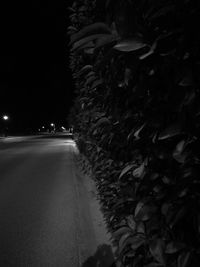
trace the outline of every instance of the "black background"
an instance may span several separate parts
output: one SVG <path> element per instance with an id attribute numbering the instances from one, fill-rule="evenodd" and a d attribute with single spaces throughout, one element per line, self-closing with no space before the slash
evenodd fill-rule
<path id="1" fill-rule="evenodd" d="M 63 1 L 44 1 L 38 0 L 30 1 L 24 3 L 16 1 L 12 2 L 7 1 L 0 8 L 1 49 L 0 52 L 0 115 L 6 114 L 10 115 L 9 126 L 10 129 L 18 131 L 22 129 L 35 129 L 53 122 L 66 125 L 66 120 L 73 98 L 73 88 L 71 74 L 68 68 L 68 39 L 66 33 L 66 29 L 68 25 L 67 14 L 67 3 Z"/>

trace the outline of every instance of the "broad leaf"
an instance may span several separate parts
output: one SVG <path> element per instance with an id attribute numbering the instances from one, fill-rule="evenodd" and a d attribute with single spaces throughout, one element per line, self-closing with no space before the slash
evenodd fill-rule
<path id="1" fill-rule="evenodd" d="M 156 206 L 152 205 L 146 205 L 148 204 L 143 205 L 141 204 L 143 203 L 139 202 L 135 210 L 135 219 L 139 221 L 146 221 L 150 219 L 155 213 L 157 210 Z"/>
<path id="2" fill-rule="evenodd" d="M 133 235 L 135 236 L 130 236 L 123 240 L 123 242 L 120 242 L 119 249 L 119 253 L 121 253 L 124 249 L 126 246 L 130 245 L 133 250 L 136 250 L 137 249 L 145 243 L 145 240 L 143 235 Z"/>
<path id="3" fill-rule="evenodd" d="M 91 42 L 91 41 L 95 41 L 95 40 L 104 36 L 106 35 L 102 34 L 93 34 L 95 35 L 91 35 L 79 40 L 80 41 L 76 41 L 73 46 L 72 48 L 72 52 L 73 51 L 83 48 L 82 49 L 86 46 L 83 46 L 89 43 L 90 45 L 90 47 L 92 47 Z M 94 43 L 93 46 L 94 48 Z"/>
<path id="4" fill-rule="evenodd" d="M 112 44 L 114 45 L 116 42 L 118 38 L 115 36 L 111 34 L 106 34 L 108 35 L 105 35 L 98 39 L 95 45 L 95 50 L 96 50 L 102 47 L 107 45 Z"/>
<path id="5" fill-rule="evenodd" d="M 159 134 L 158 139 L 159 140 L 163 140 L 173 137 L 182 133 L 180 124 L 176 123 L 177 124 L 174 124 L 168 127 L 162 132 Z"/>
<path id="6" fill-rule="evenodd" d="M 96 34 L 110 34 L 111 32 L 109 28 L 106 24 L 100 22 L 96 22 L 98 23 L 95 23 L 85 27 L 77 33 L 71 36 L 71 38 L 70 45 L 78 41 L 84 37 L 90 36 Z"/>
<path id="7" fill-rule="evenodd" d="M 110 125 L 110 120 L 108 118 L 104 117 L 102 118 L 100 118 L 97 122 L 94 127 L 98 127 L 108 125 Z"/>
<path id="8" fill-rule="evenodd" d="M 120 227 L 119 229 L 112 233 L 113 237 L 115 238 L 119 238 L 123 235 L 127 233 L 129 234 L 131 231 L 129 227 Z"/>
<path id="9" fill-rule="evenodd" d="M 66 29 L 71 33 L 73 33 L 77 32 L 77 28 L 73 27 L 74 26 L 70 26 Z"/>
<path id="10" fill-rule="evenodd" d="M 95 87 L 99 87 L 98 86 L 103 84 L 103 80 L 101 79 L 97 79 L 99 80 L 96 80 L 92 83 L 91 88 L 92 89 L 97 88 Z"/>
<path id="11" fill-rule="evenodd" d="M 131 215 L 127 217 L 127 222 L 129 227 L 134 231 L 136 230 L 136 223 L 134 219 L 133 215 Z"/>
<path id="12" fill-rule="evenodd" d="M 93 68 L 93 66 L 91 65 L 86 65 L 78 72 L 77 76 L 80 76 L 92 70 Z"/>
<path id="13" fill-rule="evenodd" d="M 153 257 L 160 263 L 164 265 L 165 265 L 165 255 L 164 257 L 165 244 L 163 240 L 159 238 L 157 238 L 153 240 L 150 243 L 150 251 Z"/>
<path id="14" fill-rule="evenodd" d="M 133 173 L 132 173 L 135 178 L 141 178 L 141 180 L 144 176 L 145 172 L 145 162 L 143 162 L 140 166 L 133 171 Z"/>
<path id="15" fill-rule="evenodd" d="M 188 265 L 190 260 L 191 252 L 187 251 L 189 252 L 184 252 L 179 255 L 178 260 L 178 266 L 176 267 L 186 267 L 190 265 Z"/>
<path id="16" fill-rule="evenodd" d="M 186 145 L 186 141 L 184 140 L 183 140 L 179 142 L 176 147 L 173 153 L 173 158 L 180 163 L 184 163 L 186 159 L 187 155 L 186 153 L 183 153 L 184 149 Z"/>
<path id="17" fill-rule="evenodd" d="M 133 164 L 126 166 L 121 172 L 120 177 L 119 175 L 119 179 L 132 169 L 136 166 Z"/>
<path id="18" fill-rule="evenodd" d="M 168 5 L 170 6 L 165 6 L 154 12 L 154 14 L 152 11 L 152 14 L 148 16 L 148 20 L 151 20 L 149 21 L 156 19 L 160 18 L 159 17 L 168 15 L 170 12 L 174 11 L 174 7 L 176 6 L 172 5 Z"/>
<path id="19" fill-rule="evenodd" d="M 113 47 L 117 50 L 123 52 L 130 52 L 138 50 L 147 46 L 147 44 L 143 43 L 143 42 L 141 39 L 137 38 L 132 38 L 134 39 L 124 40 L 123 40 L 119 42 Z"/>
<path id="20" fill-rule="evenodd" d="M 98 78 L 95 76 L 91 76 L 86 80 L 85 84 L 86 86 L 90 84 L 92 82 Z"/>
<path id="21" fill-rule="evenodd" d="M 177 252 L 184 248 L 186 246 L 182 243 L 175 242 L 171 241 L 173 242 L 168 243 L 165 250 L 165 253 L 170 254 L 176 253 Z"/>

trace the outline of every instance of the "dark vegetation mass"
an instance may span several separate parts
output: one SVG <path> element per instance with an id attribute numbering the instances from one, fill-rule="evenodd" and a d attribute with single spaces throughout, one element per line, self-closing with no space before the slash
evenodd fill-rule
<path id="1" fill-rule="evenodd" d="M 118 247 L 117 256 L 121 266 L 132 267 L 196 267 L 200 265 L 200 126 L 200 1 L 190 0 L 75 0 L 69 9 L 71 25 L 67 28 L 70 38 L 70 64 L 76 88 L 76 99 L 69 118 L 77 134 L 77 141 L 80 150 L 88 159 L 92 167 L 108 228 L 112 235 L 114 244 Z"/>

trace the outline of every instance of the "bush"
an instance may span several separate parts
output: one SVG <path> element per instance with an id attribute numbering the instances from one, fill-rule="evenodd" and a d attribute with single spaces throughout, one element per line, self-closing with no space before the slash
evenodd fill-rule
<path id="1" fill-rule="evenodd" d="M 200 93 L 199 67 L 200 63 L 200 33 L 196 29 L 200 19 L 199 13 L 200 5 L 197 1 L 187 0 L 183 1 L 119 0 L 98 1 L 92 6 L 93 1 L 86 1 L 76 0 L 72 6 L 71 25 L 68 30 L 71 35 L 71 51 L 70 62 L 77 91 L 77 97 L 71 117 L 80 136 L 80 143 L 81 149 L 88 158 L 92 166 L 109 230 L 113 233 L 113 240 L 118 246 L 118 258 L 123 266 L 148 267 L 160 266 L 179 267 L 196 267 L 200 261 L 200 215 L 199 211 L 200 199 L 199 191 L 200 155 L 199 151 L 200 115 L 199 97 Z"/>

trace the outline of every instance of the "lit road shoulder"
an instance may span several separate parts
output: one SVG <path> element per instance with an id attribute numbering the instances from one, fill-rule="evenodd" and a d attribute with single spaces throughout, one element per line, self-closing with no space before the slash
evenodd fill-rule
<path id="1" fill-rule="evenodd" d="M 56 137 L 43 137 L 31 138 L 21 141 L 17 141 L 9 144 L 7 149 L 0 150 L 0 257 L 0 266 L 13 266 L 53 267 L 85 267 L 84 262 L 95 253 L 98 245 L 97 239 L 98 235 L 94 221 L 92 209 L 96 204 L 90 202 L 90 197 L 84 180 L 77 172 L 74 156 L 78 151 L 73 140 L 62 136 Z M 101 244 L 105 243 L 103 238 Z"/>

